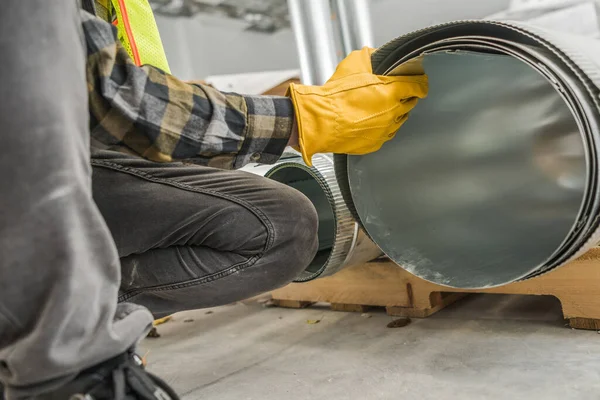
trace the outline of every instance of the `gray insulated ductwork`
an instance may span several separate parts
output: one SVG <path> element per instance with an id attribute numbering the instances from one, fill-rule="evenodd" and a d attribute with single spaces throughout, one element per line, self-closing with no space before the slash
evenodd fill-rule
<path id="1" fill-rule="evenodd" d="M 333 159 L 330 155 L 319 154 L 313 157 L 313 167 L 308 167 L 300 157 L 288 159 L 278 163 L 265 173 L 265 177 L 272 179 L 295 188 L 309 198 L 317 210 L 319 221 L 318 237 L 319 241 L 319 248 L 315 257 L 307 268 L 295 281 L 300 282 L 307 281 L 320 277 L 331 275 L 345 267 L 366 262 L 378 257 L 382 254 L 380 249 L 367 237 L 354 220 L 351 213 L 346 206 L 334 174 Z"/>
<path id="2" fill-rule="evenodd" d="M 419 103 L 397 135 L 378 152 L 364 156 L 335 155 L 336 170 L 344 196 L 355 217 L 373 240 L 396 263 L 415 275 L 439 284 L 461 288 L 480 288 L 497 286 L 532 277 L 560 266 L 580 255 L 598 242 L 598 179 L 600 44 L 595 40 L 544 31 L 518 23 L 504 23 L 489 21 L 462 21 L 435 26 L 411 33 L 389 42 L 372 55 L 374 73 L 390 75 L 428 73 L 430 85 L 429 97 Z"/>

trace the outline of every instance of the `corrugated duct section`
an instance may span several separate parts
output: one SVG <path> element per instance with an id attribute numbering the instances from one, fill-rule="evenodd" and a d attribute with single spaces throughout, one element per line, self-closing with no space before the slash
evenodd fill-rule
<path id="1" fill-rule="evenodd" d="M 561 266 L 584 252 L 599 241 L 598 224 L 598 176 L 600 45 L 596 40 L 550 32 L 522 24 L 487 21 L 457 21 L 413 32 L 389 42 L 372 55 L 374 73 L 393 75 L 427 72 L 430 80 L 430 95 L 418 105 L 396 137 L 379 152 L 364 156 L 335 155 L 335 164 L 339 184 L 350 210 L 371 237 L 391 259 L 415 275 L 439 284 L 462 288 L 492 287 L 535 276 Z"/>
<path id="2" fill-rule="evenodd" d="M 369 239 L 355 221 L 345 203 L 335 176 L 333 164 L 333 156 L 328 154 L 318 154 L 313 157 L 313 167 L 307 166 L 298 155 L 286 154 L 273 166 L 260 165 L 244 167 L 244 170 L 258 174 L 277 181 L 296 189 L 308 197 L 315 207 L 319 218 L 319 248 L 315 257 L 303 273 L 294 282 L 303 282 L 331 275 L 346 267 L 367 262 L 376 258 L 382 254 L 380 249 Z"/>

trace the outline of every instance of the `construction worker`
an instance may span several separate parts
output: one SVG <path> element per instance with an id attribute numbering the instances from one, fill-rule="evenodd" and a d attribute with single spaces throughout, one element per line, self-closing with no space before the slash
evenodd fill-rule
<path id="1" fill-rule="evenodd" d="M 322 87 L 292 85 L 289 97 L 245 96 L 220 92 L 205 86 L 187 84 L 167 74 L 165 67 L 139 66 L 117 38 L 116 27 L 84 11 L 73 0 L 6 0 L 1 8 L 0 41 L 0 121 L 2 144 L 0 194 L 0 375 L 7 399 L 177 399 L 177 395 L 161 380 L 145 371 L 133 348 L 148 331 L 154 318 L 187 309 L 227 304 L 285 284 L 306 268 L 316 251 L 317 215 L 309 200 L 286 185 L 234 170 L 251 161 L 274 163 L 287 145 L 297 146 L 307 163 L 315 152 L 362 154 L 375 151 L 393 136 L 419 98 L 427 94 L 426 76 L 383 77 L 372 74 L 369 48 L 352 54 L 340 64 L 334 76 Z"/>

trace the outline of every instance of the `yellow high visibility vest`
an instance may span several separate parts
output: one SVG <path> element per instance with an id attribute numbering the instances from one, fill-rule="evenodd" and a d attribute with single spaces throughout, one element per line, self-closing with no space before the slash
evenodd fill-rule
<path id="1" fill-rule="evenodd" d="M 95 0 L 97 16 L 111 23 L 117 27 L 119 39 L 123 46 L 127 51 L 136 65 L 150 64 L 170 74 L 170 71 L 154 15 L 148 0 Z"/>

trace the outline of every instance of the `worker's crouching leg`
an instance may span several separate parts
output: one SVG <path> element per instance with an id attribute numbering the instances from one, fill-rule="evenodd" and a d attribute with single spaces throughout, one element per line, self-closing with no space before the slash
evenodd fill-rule
<path id="1" fill-rule="evenodd" d="M 146 305 L 157 317 L 183 310 L 216 306 L 238 301 L 282 286 L 294 279 L 307 267 L 317 251 L 317 214 L 311 202 L 301 193 L 280 183 L 243 172 L 177 164 L 156 164 L 141 159 L 108 152 L 100 152 L 95 154 L 93 181 L 94 197 L 116 241 L 122 264 L 122 279 L 120 300 Z"/>

